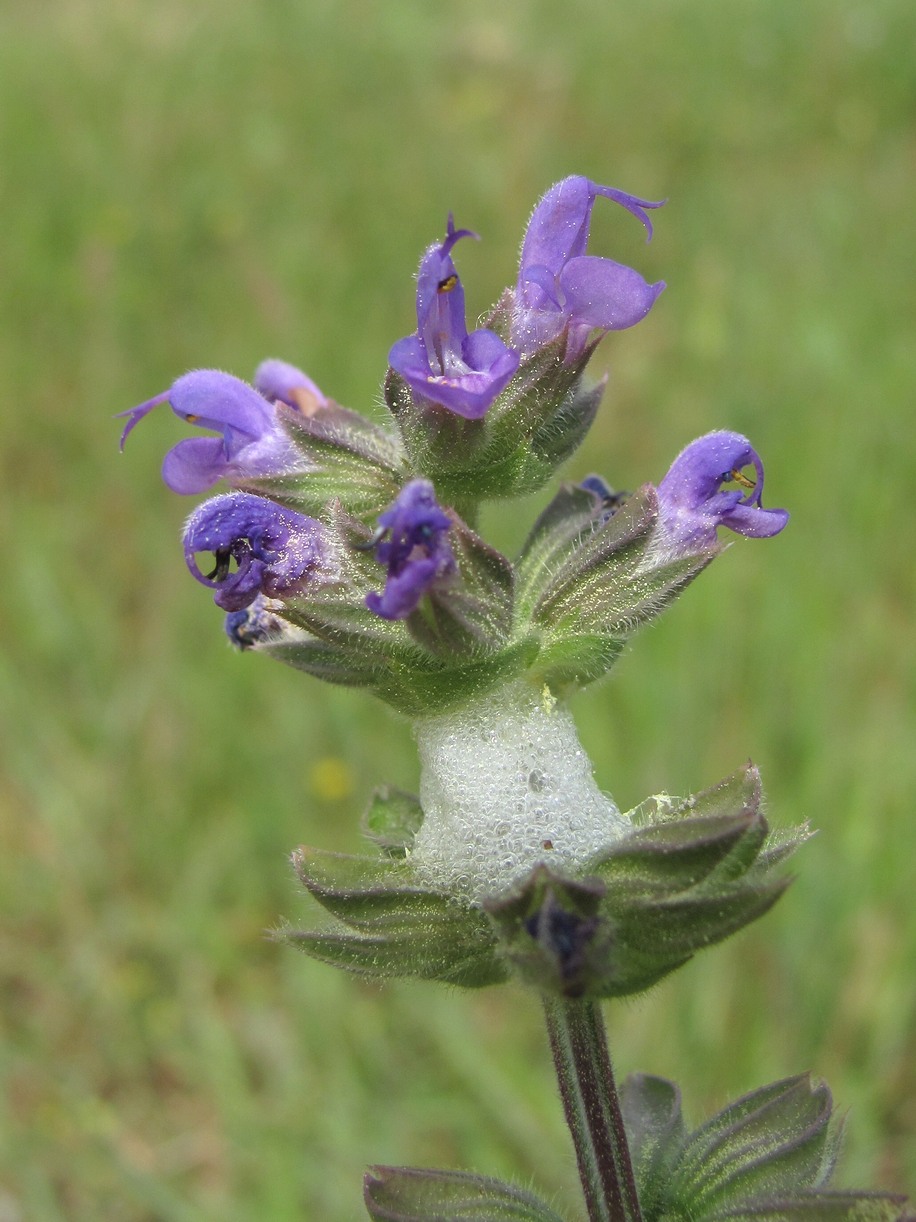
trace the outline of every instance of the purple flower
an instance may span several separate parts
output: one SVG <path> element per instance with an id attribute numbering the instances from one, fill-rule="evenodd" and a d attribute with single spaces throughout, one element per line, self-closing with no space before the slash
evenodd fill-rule
<path id="1" fill-rule="evenodd" d="M 203 492 L 225 477 L 230 482 L 302 469 L 302 458 L 278 421 L 273 400 L 279 399 L 302 410 L 296 396 L 304 396 L 307 403 L 318 396 L 320 407 L 326 400 L 306 376 L 283 362 L 268 361 L 258 369 L 259 390 L 228 374 L 212 370 L 197 370 L 181 376 L 169 390 L 120 415 L 129 417 L 121 438 L 122 448 L 132 429 L 154 408 L 167 402 L 179 418 L 193 425 L 220 433 L 219 437 L 195 437 L 182 440 L 166 454 L 162 468 L 163 480 L 170 489 L 183 495 Z"/>
<path id="2" fill-rule="evenodd" d="M 280 506 L 265 498 L 241 492 L 235 492 L 216 497 L 201 504 L 187 520 L 183 538 L 185 557 L 189 570 L 197 580 L 215 590 L 214 602 L 226 611 L 235 612 L 248 607 L 261 593 L 271 599 L 298 594 L 328 559 L 323 527 L 317 521 Z M 215 566 L 209 574 L 202 573 L 194 556 L 201 552 L 214 552 Z"/>
<path id="3" fill-rule="evenodd" d="M 665 286 L 663 281 L 650 286 L 639 273 L 610 259 L 586 255 L 592 209 L 598 196 L 609 198 L 637 217 L 644 225 L 650 240 L 653 226 L 646 210 L 660 207 L 664 201 L 651 202 L 593 182 L 582 176 L 571 176 L 552 186 L 537 205 L 528 225 L 521 253 L 511 342 L 526 355 L 549 343 L 569 327 L 566 361 L 579 357 L 592 330 L 621 330 L 635 325 L 646 315 Z"/>
<path id="4" fill-rule="evenodd" d="M 439 404 L 459 415 L 471 419 L 480 419 L 517 370 L 520 357 L 491 330 L 480 329 L 468 334 L 465 318 L 464 292 L 450 253 L 456 242 L 464 237 L 478 237 L 470 230 L 456 230 L 450 214 L 445 241 L 427 250 L 420 264 L 417 288 L 417 333 L 397 341 L 390 351 L 389 363 L 405 380 L 419 398 Z"/>
<path id="5" fill-rule="evenodd" d="M 764 477 L 762 461 L 747 439 L 739 434 L 718 430 L 695 440 L 681 452 L 658 487 L 661 538 L 666 551 L 681 554 L 715 544 L 717 527 L 724 526 L 747 537 L 767 537 L 779 533 L 787 523 L 790 514 L 784 509 L 765 510 L 761 505 Z M 729 481 L 736 482 L 746 490 L 722 488 Z M 757 477 L 751 480 L 742 471 L 751 465 Z"/>
<path id="6" fill-rule="evenodd" d="M 414 611 L 422 597 L 436 580 L 454 571 L 456 562 L 446 536 L 452 522 L 436 501 L 433 485 L 427 480 L 414 480 L 407 484 L 391 507 L 378 518 L 379 524 L 388 538 L 378 543 L 375 555 L 379 562 L 388 566 L 385 589 L 381 595 L 373 592 L 366 597 L 366 604 L 370 611 L 389 620 L 402 620 Z"/>

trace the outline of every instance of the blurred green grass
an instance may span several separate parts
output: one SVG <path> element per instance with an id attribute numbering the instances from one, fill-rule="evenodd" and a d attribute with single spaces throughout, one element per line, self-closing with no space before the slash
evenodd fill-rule
<path id="1" fill-rule="evenodd" d="M 662 1 L 422 5 L 419 0 L 122 4 L 62 0 L 0 11 L 0 358 L 4 387 L 0 843 L 2 991 L 0 1214 L 4 1219 L 351 1219 L 361 1216 L 359 1173 L 368 1161 L 463 1166 L 534 1181 L 563 1205 L 575 1179 L 535 1004 L 510 989 L 469 996 L 419 986 L 367 987 L 264 941 L 263 930 L 304 912 L 285 857 L 298 841 L 356 850 L 358 815 L 375 783 L 416 784 L 410 728 L 357 693 L 332 690 L 228 649 L 208 596 L 185 575 L 176 541 L 186 505 L 159 484 L 159 455 L 180 435 L 171 416 L 153 416 L 119 459 L 111 414 L 150 396 L 188 367 L 216 365 L 246 377 L 266 354 L 300 362 L 338 400 L 370 411 L 391 342 L 412 329 L 412 272 L 449 211 L 485 236 L 461 257 L 471 310 L 482 311 L 510 279 L 525 217 L 550 182 L 574 171 L 668 202 L 649 248 L 628 218 L 596 213 L 595 245 L 670 285 L 645 325 L 604 342 L 593 371 L 613 370 L 600 421 L 570 473 L 598 470 L 624 488 L 660 475 L 686 440 L 716 426 L 747 431 L 768 461 L 768 501 L 793 510 L 792 528 L 773 544 L 737 544 L 622 661 L 613 680 L 578 698 L 579 720 L 600 781 L 626 808 L 650 792 L 700 789 L 751 755 L 763 768 L 774 823 L 811 819 L 821 834 L 798 858 L 798 883 L 767 920 L 609 1017 L 618 1070 L 645 1069 L 679 1078 L 693 1119 L 766 1079 L 812 1067 L 850 1115 L 842 1182 L 916 1191 L 916 917 L 913 913 L 914 830 L 913 297 L 916 10 L 908 0 Z M 492 538 L 513 547 L 515 520 L 494 510 Z"/>

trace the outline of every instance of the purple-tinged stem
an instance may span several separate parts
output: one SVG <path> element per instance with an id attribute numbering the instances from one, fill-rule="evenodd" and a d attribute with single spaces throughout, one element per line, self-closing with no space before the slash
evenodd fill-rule
<path id="1" fill-rule="evenodd" d="M 598 1004 L 585 1000 L 567 1000 L 545 995 L 544 1004 L 547 1027 L 567 1123 L 571 1132 L 590 1222 L 642 1222 L 632 1165 L 608 1050 L 602 1016 Z"/>

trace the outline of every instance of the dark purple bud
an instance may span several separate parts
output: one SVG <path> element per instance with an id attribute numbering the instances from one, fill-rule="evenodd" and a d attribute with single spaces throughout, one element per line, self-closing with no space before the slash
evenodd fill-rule
<path id="1" fill-rule="evenodd" d="M 695 440 L 681 452 L 658 487 L 660 533 L 664 548 L 667 552 L 684 553 L 716 544 L 716 528 L 723 526 L 748 537 L 768 537 L 779 533 L 787 523 L 790 514 L 784 509 L 765 510 L 761 505 L 764 477 L 762 460 L 746 438 L 734 432 L 716 431 Z M 744 473 L 745 467 L 753 467 L 754 478 Z M 723 488 L 729 482 L 739 484 L 738 488 Z"/>
<path id="2" fill-rule="evenodd" d="M 581 354 L 590 332 L 626 329 L 642 321 L 665 286 L 663 281 L 650 286 L 639 273 L 610 259 L 586 255 L 591 216 L 595 200 L 601 195 L 621 205 L 644 224 L 648 238 L 652 237 L 652 224 L 646 210 L 660 207 L 664 201 L 651 202 L 593 182 L 582 176 L 571 176 L 554 185 L 537 204 L 528 226 L 521 255 L 512 329 L 512 343 L 526 355 L 549 343 L 569 327 L 566 359 L 571 362 Z"/>
<path id="3" fill-rule="evenodd" d="M 229 613 L 249 607 L 261 593 L 269 598 L 282 598 L 298 594 L 329 558 L 323 528 L 317 521 L 280 506 L 265 498 L 240 492 L 215 497 L 199 506 L 187 521 L 183 539 L 186 562 L 191 573 L 197 580 L 215 590 L 214 602 Z M 213 552 L 215 562 L 213 571 L 202 574 L 195 557 L 202 552 Z"/>
<path id="4" fill-rule="evenodd" d="M 418 398 L 442 405 L 457 414 L 470 419 L 480 419 L 517 370 L 520 357 L 491 330 L 480 329 L 468 334 L 465 318 L 464 292 L 451 256 L 452 247 L 462 237 L 478 237 L 470 230 L 456 230 L 450 214 L 445 241 L 429 248 L 421 261 L 417 287 L 417 332 L 397 342 L 389 353 L 389 365 L 403 377 Z"/>
<path id="5" fill-rule="evenodd" d="M 366 605 L 373 613 L 390 620 L 404 619 L 415 610 L 420 600 L 434 582 L 455 570 L 455 560 L 446 536 L 452 522 L 436 501 L 433 485 L 427 480 L 414 480 L 407 484 L 391 507 L 378 518 L 384 537 L 376 546 L 376 558 L 389 569 L 383 594 L 371 593 L 366 597 Z"/>
<path id="6" fill-rule="evenodd" d="M 619 510 L 629 497 L 630 493 L 616 491 L 610 487 L 602 477 L 595 473 L 586 477 L 581 481 L 579 486 L 583 489 L 590 492 L 599 498 L 602 508 L 602 512 L 599 520 L 601 524 L 605 523 Z"/>
<path id="7" fill-rule="evenodd" d="M 129 417 L 121 438 L 121 447 L 137 423 L 157 406 L 167 402 L 179 418 L 197 427 L 213 430 L 220 436 L 192 438 L 180 442 L 166 454 L 162 468 L 163 480 L 169 488 L 180 494 L 192 494 L 205 491 L 224 477 L 231 482 L 301 469 L 302 461 L 291 441 L 278 423 L 273 403 L 245 382 L 228 374 L 212 370 L 199 370 L 181 376 L 170 389 L 122 415 Z"/>
<path id="8" fill-rule="evenodd" d="M 604 934 L 600 918 L 594 915 L 587 916 L 565 908 L 553 889 L 547 888 L 542 906 L 523 922 L 526 932 L 536 941 L 552 962 L 561 983 L 564 995 L 571 997 L 582 996 L 587 980 L 583 979 L 588 969 L 588 954 L 597 938 Z"/>
<path id="9" fill-rule="evenodd" d="M 261 363 L 255 372 L 254 388 L 270 402 L 281 401 L 306 416 L 312 416 L 321 408 L 327 406 L 328 400 L 314 382 L 298 368 L 279 359 L 268 359 Z"/>
<path id="10" fill-rule="evenodd" d="M 242 650 L 250 649 L 257 645 L 278 637 L 288 630 L 288 626 L 271 609 L 280 605 L 258 594 L 250 605 L 240 610 L 228 612 L 224 626 L 226 634 L 233 645 Z"/>

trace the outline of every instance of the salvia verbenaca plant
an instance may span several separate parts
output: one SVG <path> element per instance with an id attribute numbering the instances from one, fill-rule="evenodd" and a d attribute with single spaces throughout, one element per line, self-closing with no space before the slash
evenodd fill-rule
<path id="1" fill-rule="evenodd" d="M 615 1087 L 602 1021 L 601 1000 L 636 994 L 766 912 L 788 885 L 779 868 L 808 835 L 807 829 L 771 830 L 764 815 L 759 772 L 749 765 L 693 797 L 654 796 L 626 814 L 597 787 L 567 706 L 570 695 L 608 672 L 630 636 L 661 612 L 724 548 L 720 528 L 752 539 L 778 535 L 789 514 L 763 506 L 764 467 L 750 440 L 734 432 L 714 431 L 686 446 L 658 483 L 620 494 L 595 475 L 559 485 L 514 559 L 501 554 L 477 532 L 480 503 L 523 496 L 545 486 L 584 440 L 605 388 L 586 381 L 585 366 L 603 335 L 643 321 L 665 286 L 588 248 L 592 210 L 601 199 L 623 207 L 651 234 L 654 203 L 574 175 L 553 186 L 535 207 L 525 234 L 517 277 L 476 330 L 469 331 L 455 247 L 475 234 L 448 221 L 444 238 L 423 254 L 416 283 L 416 331 L 392 345 L 383 391 L 390 418 L 382 425 L 336 403 L 299 369 L 276 359 L 263 362 L 250 384 L 224 372 L 195 370 L 129 413 L 123 437 L 160 404 L 198 431 L 169 450 L 161 469 L 167 487 L 184 495 L 228 488 L 192 511 L 183 533 L 186 565 L 225 613 L 225 631 L 238 648 L 275 658 L 326 682 L 364 688 L 412 720 L 421 764 L 420 795 L 380 787 L 365 814 L 364 831 L 375 852 L 356 857 L 302 847 L 292 855 L 298 877 L 327 915 L 316 927 L 281 929 L 279 936 L 321 961 L 370 977 L 416 977 L 475 989 L 516 978 L 540 995 L 590 1221 L 709 1222 L 719 1219 L 890 1222 L 904 1217 L 904 1201 L 891 1195 L 828 1190 L 840 1136 L 827 1086 L 806 1076 L 785 1079 L 740 1098 L 692 1132 L 685 1125 L 675 1084 L 640 1074 Z M 374 1166 L 365 1179 L 365 1203 L 371 1218 L 553 1220 L 559 1215 L 527 1190 L 468 1172 Z"/>

